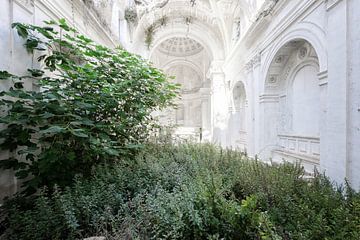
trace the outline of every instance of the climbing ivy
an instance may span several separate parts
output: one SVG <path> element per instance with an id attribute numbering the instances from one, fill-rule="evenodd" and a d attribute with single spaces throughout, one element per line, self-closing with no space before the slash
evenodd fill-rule
<path id="1" fill-rule="evenodd" d="M 78 174 L 90 176 L 94 165 L 118 161 L 125 156 L 130 158 L 146 139 L 154 125 L 151 112 L 171 105 L 177 94 L 178 86 L 169 82 L 164 74 L 139 57 L 120 48 L 112 49 L 97 44 L 90 39 L 80 34 L 63 20 L 58 22 L 49 21 L 45 27 L 16 23 L 12 25 L 24 40 L 24 44 L 28 51 L 39 55 L 38 60 L 45 69 L 28 69 L 27 76 L 17 76 L 5 71 L 0 71 L 0 81 L 11 81 L 12 85 L 8 91 L 1 92 L 0 104 L 3 116 L 0 121 L 4 126 L 0 131 L 0 149 L 10 152 L 8 159 L 0 161 L 0 168 L 13 169 L 19 179 L 24 179 L 25 192 L 31 194 L 41 186 L 47 185 L 51 187 L 55 185 L 64 186 L 71 184 L 73 177 Z M 24 83 L 28 81 L 37 84 L 42 91 L 34 91 L 24 88 Z"/>

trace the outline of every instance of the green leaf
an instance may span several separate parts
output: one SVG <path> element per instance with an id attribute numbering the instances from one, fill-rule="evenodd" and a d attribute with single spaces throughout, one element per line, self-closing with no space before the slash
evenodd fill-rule
<path id="1" fill-rule="evenodd" d="M 35 38 L 31 38 L 27 39 L 25 44 L 24 44 L 26 48 L 29 52 L 33 52 L 33 50 L 37 48 L 39 44 L 39 40 Z"/>
<path id="2" fill-rule="evenodd" d="M 50 21 L 44 21 L 45 24 L 50 25 L 56 25 L 57 24 L 56 21 L 52 20 L 48 20 Z"/>
<path id="3" fill-rule="evenodd" d="M 60 127 L 62 126 L 58 126 L 54 125 L 56 126 L 52 126 L 44 130 L 41 130 L 40 133 L 43 134 L 54 134 L 66 132 L 66 128 Z"/>
<path id="4" fill-rule="evenodd" d="M 20 89 L 24 88 L 23 85 L 25 83 L 21 82 L 16 82 L 15 84 L 14 82 L 14 86 L 16 89 Z"/>
<path id="5" fill-rule="evenodd" d="M 71 133 L 76 136 L 79 137 L 83 138 L 87 138 L 89 137 L 83 129 L 74 129 L 70 131 L 72 132 Z"/>
<path id="6" fill-rule="evenodd" d="M 119 156 L 119 151 L 116 150 L 111 148 L 104 148 L 104 151 L 108 154 L 114 156 Z"/>
<path id="7" fill-rule="evenodd" d="M 45 59 L 47 56 L 46 54 L 39 56 L 37 59 L 39 62 Z"/>
<path id="8" fill-rule="evenodd" d="M 9 73 L 6 71 L 0 71 L 0 79 L 6 80 L 13 76 L 13 75 Z"/>
<path id="9" fill-rule="evenodd" d="M 37 69 L 29 69 L 26 71 L 30 72 L 33 77 L 39 77 L 43 76 L 44 72 L 44 71 Z"/>
<path id="10" fill-rule="evenodd" d="M 27 38 L 29 34 L 28 33 L 27 29 L 25 25 L 20 23 L 14 23 L 10 26 L 13 28 L 16 28 L 17 31 L 19 36 L 23 38 Z"/>
<path id="11" fill-rule="evenodd" d="M 17 164 L 18 164 L 18 160 L 14 158 L 10 158 L 8 159 L 0 160 L 0 168 L 3 169 L 15 169 Z"/>

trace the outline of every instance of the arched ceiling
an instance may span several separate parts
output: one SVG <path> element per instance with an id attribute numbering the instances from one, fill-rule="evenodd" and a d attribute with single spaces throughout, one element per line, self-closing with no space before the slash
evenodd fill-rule
<path id="1" fill-rule="evenodd" d="M 184 37 L 173 37 L 162 42 L 158 47 L 158 49 L 160 52 L 169 56 L 191 56 L 200 53 L 204 49 L 202 45 L 198 42 L 190 38 Z"/>
<path id="2" fill-rule="evenodd" d="M 253 8 L 258 8 L 257 4 L 263 0 L 195 0 L 194 6 L 191 0 L 137 0 L 139 8 L 144 7 L 139 16 L 139 21 L 134 32 L 134 39 L 140 39 L 136 41 L 143 41 L 150 38 L 153 40 L 147 45 L 149 50 L 157 48 L 165 54 L 177 56 L 180 54 L 194 54 L 201 50 L 198 44 L 193 42 L 183 44 L 188 46 L 184 48 L 178 46 L 189 36 L 195 39 L 205 47 L 207 51 L 210 51 L 220 59 L 229 51 L 233 43 L 232 39 L 234 29 L 233 25 L 241 19 L 241 23 L 244 29 L 249 21 L 244 19 L 252 18 L 256 9 Z M 163 42 L 162 32 L 166 32 L 170 35 L 176 31 L 176 35 L 183 37 L 183 39 Z M 152 29 L 151 36 L 146 35 L 147 29 Z M 141 42 L 137 43 L 134 48 L 140 49 Z M 160 47 L 157 46 L 161 43 Z"/>

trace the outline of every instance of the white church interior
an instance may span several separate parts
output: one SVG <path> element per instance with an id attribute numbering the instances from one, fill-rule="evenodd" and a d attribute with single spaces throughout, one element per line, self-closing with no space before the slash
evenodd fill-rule
<path id="1" fill-rule="evenodd" d="M 309 173 L 316 171 L 324 172 L 333 180 L 340 183 L 347 179 L 354 188 L 360 189 L 360 29 L 359 0 L 119 0 L 1 0 L 0 19 L 0 68 L 16 73 L 35 63 L 30 57 L 26 58 L 19 38 L 10 26 L 14 22 L 24 22 L 41 25 L 44 20 L 65 18 L 68 23 L 97 42 L 112 48 L 120 45 L 129 51 L 140 55 L 172 77 L 172 81 L 181 84 L 181 97 L 177 101 L 177 108 L 158 113 L 162 124 L 174 127 L 174 135 L 184 139 L 190 138 L 200 142 L 211 142 L 226 148 L 240 149 L 252 157 L 256 157 L 264 161 L 282 162 L 287 161 L 301 163 Z M 3 173 L 0 178 L 1 188 L 6 192 L 11 192 L 16 181 L 11 174 Z"/>

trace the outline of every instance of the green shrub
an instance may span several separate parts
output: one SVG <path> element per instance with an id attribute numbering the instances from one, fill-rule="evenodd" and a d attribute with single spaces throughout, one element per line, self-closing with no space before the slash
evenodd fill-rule
<path id="1" fill-rule="evenodd" d="M 177 85 L 171 84 L 163 73 L 139 57 L 119 48 L 113 50 L 95 43 L 68 26 L 63 19 L 58 22 L 47 22 L 48 26 L 42 27 L 18 23 L 12 25 L 25 40 L 25 45 L 29 52 L 39 54 L 38 61 L 45 69 L 28 69 L 29 76 L 16 76 L 4 71 L 0 72 L 0 80 L 11 81 L 13 86 L 7 91 L 1 92 L 0 104 L 5 114 L 0 121 L 6 126 L 0 130 L 0 149 L 10 151 L 9 159 L 0 161 L 0 167 L 6 169 L 14 169 L 18 178 L 27 180 L 25 184 L 27 193 L 33 193 L 40 187 L 46 185 L 50 188 L 56 184 L 62 187 L 70 184 L 77 173 L 89 177 L 94 166 L 100 163 L 111 163 L 122 157 L 131 157 L 146 139 L 154 124 L 150 113 L 160 108 L 171 105 L 177 93 Z M 24 88 L 25 81 L 36 84 L 40 87 L 41 91 L 32 91 Z"/>
<path id="2" fill-rule="evenodd" d="M 3 208 L 9 213 L 3 224 L 7 229 L 4 236 L 10 239 L 78 239 L 91 236 L 104 236 L 110 239 L 266 239 L 276 240 L 285 239 L 360 239 L 360 195 L 347 186 L 343 188 L 335 188 L 325 176 L 318 175 L 308 181 L 303 178 L 304 170 L 298 165 L 284 164 L 271 166 L 248 158 L 245 154 L 233 151 L 220 149 L 211 145 L 159 145 L 149 144 L 137 154 L 135 160 L 125 160 L 113 166 L 98 166 L 94 171 L 95 175 L 90 179 L 78 177 L 74 185 L 62 191 L 58 190 L 49 197 L 46 193 L 24 202 L 23 198 L 9 200 Z M 32 228 L 36 229 L 36 233 L 28 230 Z M 49 235 L 49 229 L 54 233 Z"/>

